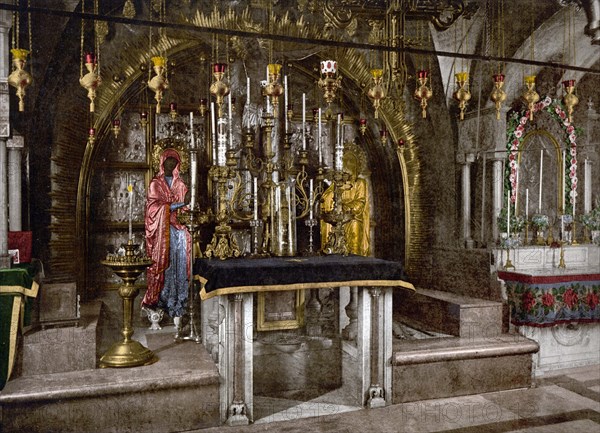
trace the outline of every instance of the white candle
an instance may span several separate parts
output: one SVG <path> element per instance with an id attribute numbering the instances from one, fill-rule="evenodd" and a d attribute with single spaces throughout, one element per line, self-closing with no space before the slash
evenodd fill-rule
<path id="1" fill-rule="evenodd" d="M 313 206 L 314 208 L 313 199 L 314 201 L 313 192 L 313 181 L 312 177 L 309 181 L 309 219 L 313 220 Z"/>
<path id="2" fill-rule="evenodd" d="M 193 150 L 195 147 L 195 139 L 193 129 L 193 111 L 190 111 L 190 146 Z"/>
<path id="3" fill-rule="evenodd" d="M 197 153 L 198 152 L 194 151 L 190 153 L 190 177 L 191 189 L 190 196 L 191 194 L 190 208 L 194 210 L 195 204 L 197 184 Z"/>
<path id="4" fill-rule="evenodd" d="M 232 106 L 232 98 L 231 91 L 228 96 L 228 109 L 229 131 L 229 150 L 233 150 L 233 127 Z"/>
<path id="5" fill-rule="evenodd" d="M 538 209 L 538 213 L 541 213 L 542 205 L 542 197 L 543 177 L 543 148 L 540 152 L 540 165 L 539 186 L 539 196 Z"/>
<path id="6" fill-rule="evenodd" d="M 250 102 L 250 94 L 251 96 L 250 89 L 250 77 L 247 77 L 247 94 L 246 105 L 249 106 Z"/>
<path id="7" fill-rule="evenodd" d="M 336 145 L 334 150 L 334 154 L 335 160 L 334 169 L 340 172 L 343 168 L 341 149 L 341 113 L 337 113 L 337 130 Z"/>
<path id="8" fill-rule="evenodd" d="M 257 177 L 253 177 L 253 204 L 254 220 L 258 220 L 258 194 L 257 181 Z"/>
<path id="9" fill-rule="evenodd" d="M 592 194 L 591 162 L 586 158 L 584 165 L 585 171 L 584 176 L 585 174 L 584 185 L 584 213 L 588 214 L 591 210 Z"/>
<path id="10" fill-rule="evenodd" d="M 318 157 L 319 167 L 323 166 L 322 145 L 321 121 L 322 111 L 320 107 L 318 110 Z"/>
<path id="11" fill-rule="evenodd" d="M 288 104 L 288 78 L 286 74 L 284 77 L 284 107 L 283 114 L 284 112 L 285 131 L 286 135 L 288 132 L 288 120 L 287 116 Z"/>
<path id="12" fill-rule="evenodd" d="M 307 94 L 303 93 L 302 98 L 302 141 L 303 139 L 302 145 L 302 149 L 306 151 L 306 95 Z"/>
<path id="13" fill-rule="evenodd" d="M 214 102 L 211 102 L 211 128 L 213 137 L 212 144 L 212 164 L 216 166 L 217 160 L 217 146 L 216 131 L 216 127 L 215 123 L 216 123 L 215 117 L 216 115 L 215 110 L 215 106 Z"/>
<path id="14" fill-rule="evenodd" d="M 519 179 L 519 165 L 517 165 L 516 169 L 516 173 L 515 192 L 515 215 L 516 215 L 518 207 L 518 199 Z"/>
<path id="15" fill-rule="evenodd" d="M 529 210 L 528 209 L 528 203 L 529 199 L 528 192 L 528 188 L 526 189 L 525 206 L 525 211 L 526 219 L 528 219 Z"/>
<path id="16" fill-rule="evenodd" d="M 133 214 L 132 216 L 133 211 L 132 207 L 133 203 L 133 185 L 131 184 L 130 175 L 128 175 L 127 178 L 127 184 L 128 182 L 127 188 L 129 196 L 129 208 L 128 212 L 129 220 L 129 240 L 133 239 L 132 234 L 132 220 Z"/>
<path id="17" fill-rule="evenodd" d="M 507 233 L 509 239 L 510 237 L 510 203 L 511 199 L 510 198 L 510 194 L 508 194 L 507 201 Z"/>
<path id="18" fill-rule="evenodd" d="M 562 213 L 564 214 L 566 213 L 566 209 L 565 205 L 566 201 L 565 186 L 565 173 L 566 157 L 566 153 L 563 149 L 562 156 L 562 161 L 561 180 L 560 185 L 562 189 Z"/>

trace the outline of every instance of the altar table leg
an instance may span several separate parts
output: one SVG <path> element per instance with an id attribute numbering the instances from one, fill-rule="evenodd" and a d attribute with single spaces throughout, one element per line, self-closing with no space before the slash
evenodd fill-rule
<path id="1" fill-rule="evenodd" d="M 377 288 L 359 288 L 358 340 L 357 345 L 362 366 L 362 400 L 368 408 L 382 407 L 390 403 L 391 395 L 392 371 L 391 365 L 392 347 L 392 288 Z"/>
<path id="2" fill-rule="evenodd" d="M 221 417 L 227 425 L 234 426 L 246 425 L 253 421 L 253 388 L 252 379 L 253 357 L 252 349 L 253 327 L 253 295 L 249 294 L 237 294 L 220 297 L 220 301 L 224 309 L 226 317 L 222 324 L 219 334 L 220 345 L 219 364 L 219 370 L 223 379 L 220 392 L 222 405 L 221 410 Z"/>

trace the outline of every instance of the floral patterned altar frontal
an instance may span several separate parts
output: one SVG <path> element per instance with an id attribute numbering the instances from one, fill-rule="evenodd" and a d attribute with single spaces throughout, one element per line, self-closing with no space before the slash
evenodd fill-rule
<path id="1" fill-rule="evenodd" d="M 498 276 L 505 281 L 511 314 L 511 322 L 515 325 L 520 326 L 524 325 L 541 327 L 564 323 L 575 323 L 600 322 L 600 272 L 588 274 L 567 274 L 541 275 L 537 276 L 512 272 L 499 272 Z"/>

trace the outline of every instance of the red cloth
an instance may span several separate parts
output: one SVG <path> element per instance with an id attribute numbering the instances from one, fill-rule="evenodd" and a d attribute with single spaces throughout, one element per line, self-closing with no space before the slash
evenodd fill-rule
<path id="1" fill-rule="evenodd" d="M 27 263 L 31 261 L 32 241 L 32 231 L 8 231 L 8 249 L 10 250 L 19 249 L 19 259 L 20 263 Z"/>
<path id="2" fill-rule="evenodd" d="M 145 218 L 146 248 L 147 254 L 155 262 L 147 270 L 147 291 L 142 301 L 142 305 L 153 307 L 157 305 L 160 293 L 164 285 L 164 272 L 169 266 L 169 247 L 170 225 L 180 230 L 186 228 L 177 221 L 178 210 L 171 212 L 169 207 L 173 203 L 184 202 L 188 188 L 179 176 L 180 155 L 173 149 L 166 149 L 161 156 L 159 173 L 151 181 L 148 189 Z M 173 171 L 173 180 L 170 188 L 164 176 L 164 161 L 169 157 L 173 157 L 179 162 Z M 191 251 L 190 236 L 188 232 L 186 247 L 188 260 L 187 269 L 189 274 Z"/>

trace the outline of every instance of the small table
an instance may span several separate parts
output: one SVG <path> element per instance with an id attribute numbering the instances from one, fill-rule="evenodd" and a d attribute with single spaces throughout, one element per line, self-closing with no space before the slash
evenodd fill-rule
<path id="1" fill-rule="evenodd" d="M 200 297 L 204 301 L 218 296 L 219 308 L 224 317 L 219 320 L 219 370 L 224 379 L 221 386 L 222 420 L 231 425 L 245 425 L 253 420 L 253 344 L 253 293 L 350 286 L 358 286 L 358 329 L 357 342 L 362 380 L 361 393 L 363 402 L 369 407 L 380 407 L 391 401 L 392 370 L 390 361 L 392 353 L 392 288 L 415 289 L 407 280 L 400 263 L 368 257 L 328 255 L 312 257 L 279 257 L 259 259 L 234 259 L 219 261 L 212 259 L 197 259 L 194 264 L 194 273 L 201 283 Z"/>

